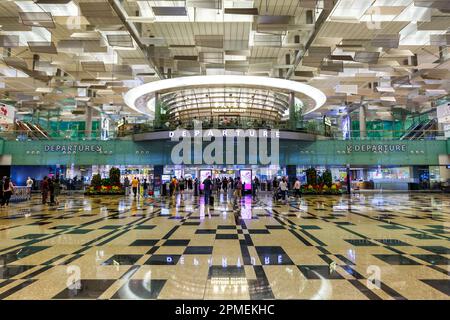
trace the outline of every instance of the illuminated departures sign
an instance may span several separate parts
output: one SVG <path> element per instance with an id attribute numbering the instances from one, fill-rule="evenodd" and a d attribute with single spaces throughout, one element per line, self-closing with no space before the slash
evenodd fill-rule
<path id="1" fill-rule="evenodd" d="M 192 132 L 181 129 L 169 132 L 170 140 L 179 142 L 173 148 L 171 154 L 172 163 L 177 164 L 192 164 L 192 145 L 194 151 L 193 164 L 245 164 L 246 162 L 246 154 L 248 154 L 248 164 L 275 165 L 279 164 L 279 139 L 280 135 L 278 130 L 252 129 L 245 130 L 241 129 L 229 129 L 225 130 L 213 129 L 202 130 L 202 125 L 196 124 Z M 207 146 L 203 148 L 203 142 L 211 141 Z M 246 150 L 246 141 L 248 141 L 248 150 Z"/>
<path id="2" fill-rule="evenodd" d="M 358 144 L 354 145 L 347 145 L 346 148 L 347 153 L 358 152 L 384 153 L 391 152 L 406 152 L 407 147 L 406 144 Z"/>
<path id="3" fill-rule="evenodd" d="M 100 153 L 103 151 L 102 146 L 98 145 L 83 145 L 79 144 L 67 145 L 55 144 L 57 145 L 45 145 L 44 147 L 44 151 L 47 152 L 53 152 L 70 153 L 74 153 L 78 152 L 82 153 L 89 152 L 96 152 Z"/>

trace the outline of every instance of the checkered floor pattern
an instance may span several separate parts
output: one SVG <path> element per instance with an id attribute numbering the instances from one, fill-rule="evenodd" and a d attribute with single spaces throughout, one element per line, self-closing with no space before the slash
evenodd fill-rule
<path id="1" fill-rule="evenodd" d="M 59 206 L 42 206 L 37 197 L 26 203 L 13 204 L 0 212 L 0 299 L 370 299 L 450 299 L 449 263 L 450 197 L 444 194 L 364 194 L 349 196 L 308 196 L 283 203 L 274 202 L 271 196 L 262 194 L 255 199 L 247 195 L 237 202 L 230 194 L 216 195 L 214 206 L 205 206 L 203 198 L 187 193 L 175 197 L 158 200 L 116 196 L 110 197 L 73 195 L 61 197 Z"/>

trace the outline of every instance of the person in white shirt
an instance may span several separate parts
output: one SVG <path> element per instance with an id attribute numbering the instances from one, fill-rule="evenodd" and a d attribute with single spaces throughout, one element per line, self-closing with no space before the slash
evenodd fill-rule
<path id="1" fill-rule="evenodd" d="M 34 181 L 30 178 L 32 177 L 28 177 L 27 181 L 26 182 L 27 192 L 27 196 L 29 200 L 31 199 L 31 195 L 32 187 L 34 183 Z"/>
<path id="2" fill-rule="evenodd" d="M 288 189 L 288 185 L 285 177 L 283 177 L 279 185 L 279 187 L 282 193 L 283 199 L 284 200 L 286 200 L 287 193 Z"/>

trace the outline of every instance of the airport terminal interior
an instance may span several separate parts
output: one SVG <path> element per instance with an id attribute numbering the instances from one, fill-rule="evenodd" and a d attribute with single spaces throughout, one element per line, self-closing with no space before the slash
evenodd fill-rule
<path id="1" fill-rule="evenodd" d="M 182 299 L 207 300 L 450 300 L 450 0 L 1 0 L 0 13 L 0 300 L 99 300 Z"/>

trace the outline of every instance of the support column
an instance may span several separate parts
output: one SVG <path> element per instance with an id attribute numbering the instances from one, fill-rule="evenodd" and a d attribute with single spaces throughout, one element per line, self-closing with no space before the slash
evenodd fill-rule
<path id="1" fill-rule="evenodd" d="M 86 116 L 85 125 L 85 137 L 88 139 L 90 139 L 92 135 L 92 124 L 93 110 L 90 106 L 86 106 L 86 110 L 85 112 Z"/>
<path id="2" fill-rule="evenodd" d="M 159 100 L 159 93 L 156 93 L 155 96 L 155 112 L 154 127 L 157 128 L 161 127 L 162 126 L 161 119 L 161 106 Z"/>
<path id="3" fill-rule="evenodd" d="M 293 92 L 290 92 L 289 94 L 289 98 L 288 102 L 289 106 L 289 115 L 290 129 L 295 129 L 297 124 L 297 116 L 295 112 L 295 96 Z"/>
<path id="4" fill-rule="evenodd" d="M 162 181 L 162 177 L 164 169 L 164 166 L 162 165 L 154 165 L 154 174 L 153 185 L 154 195 L 156 195 L 159 193 L 160 196 L 164 196 L 165 194 L 165 186 L 163 186 Z"/>
<path id="5" fill-rule="evenodd" d="M 346 179 L 347 191 L 348 195 L 351 195 L 351 177 L 350 164 L 347 164 L 346 167 Z"/>
<path id="6" fill-rule="evenodd" d="M 367 134 L 366 125 L 366 109 L 365 105 L 361 105 L 359 111 L 359 120 L 360 138 L 362 139 L 366 138 Z"/>

